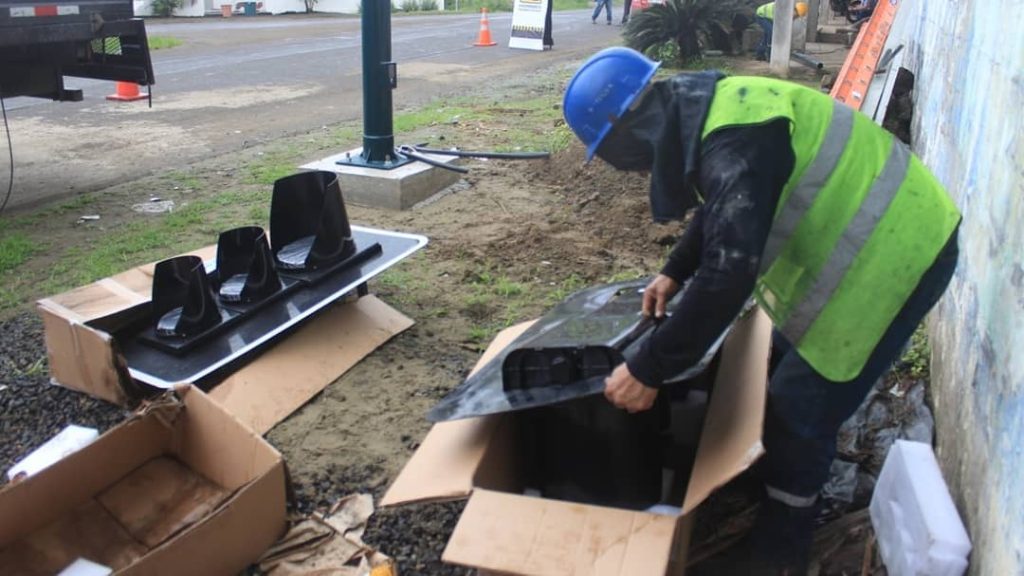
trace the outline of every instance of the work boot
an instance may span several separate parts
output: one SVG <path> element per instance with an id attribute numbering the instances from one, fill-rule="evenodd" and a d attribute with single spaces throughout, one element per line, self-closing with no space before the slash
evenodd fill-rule
<path id="1" fill-rule="evenodd" d="M 806 574 L 810 546 L 813 538 L 814 522 L 819 507 L 817 504 L 801 507 L 789 506 L 771 498 L 766 498 L 762 503 L 750 535 L 750 558 L 755 567 L 760 566 L 768 569 L 764 574 L 775 574 L 787 576 L 802 576 Z"/>
<path id="2" fill-rule="evenodd" d="M 818 506 L 792 507 L 766 497 L 760 506 L 754 525 L 748 534 L 735 545 L 716 556 L 694 566 L 692 572 L 694 576 L 804 576 L 807 572 L 808 557 Z"/>

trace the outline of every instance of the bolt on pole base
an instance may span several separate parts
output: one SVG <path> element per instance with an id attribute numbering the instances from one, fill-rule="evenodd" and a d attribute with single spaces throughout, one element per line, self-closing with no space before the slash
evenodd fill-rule
<path id="1" fill-rule="evenodd" d="M 365 158 L 362 154 L 354 154 L 346 153 L 344 157 L 335 160 L 335 164 L 343 166 L 348 166 L 386 170 L 392 170 L 408 164 L 415 160 L 398 154 L 393 154 L 387 157 L 383 160 L 373 160 Z"/>

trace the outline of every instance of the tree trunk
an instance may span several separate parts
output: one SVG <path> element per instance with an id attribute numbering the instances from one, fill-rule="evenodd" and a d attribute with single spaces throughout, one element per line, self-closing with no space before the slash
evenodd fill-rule
<path id="1" fill-rule="evenodd" d="M 700 59 L 701 55 L 696 26 L 692 19 L 688 15 L 680 19 L 679 33 L 677 39 L 677 43 L 680 50 L 680 60 L 684 63 Z"/>

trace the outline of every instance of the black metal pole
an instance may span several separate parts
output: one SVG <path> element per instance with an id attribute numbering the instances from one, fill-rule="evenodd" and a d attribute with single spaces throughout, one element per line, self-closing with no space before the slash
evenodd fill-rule
<path id="1" fill-rule="evenodd" d="M 364 132 L 362 157 L 365 162 L 382 164 L 394 160 L 394 146 L 392 104 L 392 93 L 395 65 L 391 61 L 390 0 L 362 0 L 362 41 Z"/>

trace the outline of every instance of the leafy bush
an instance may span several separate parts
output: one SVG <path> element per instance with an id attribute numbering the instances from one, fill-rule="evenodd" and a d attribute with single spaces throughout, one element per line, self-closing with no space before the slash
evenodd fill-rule
<path id="1" fill-rule="evenodd" d="M 421 8 L 416 0 L 402 0 L 401 7 L 402 11 L 407 12 L 412 12 L 417 11 Z"/>
<path id="2" fill-rule="evenodd" d="M 158 16 L 167 17 L 171 16 L 174 11 L 182 6 L 184 0 L 152 0 L 152 4 L 151 4 L 153 12 Z"/>
<path id="3" fill-rule="evenodd" d="M 676 67 L 680 66 L 680 52 L 679 45 L 673 40 L 669 40 L 658 44 L 652 45 L 644 51 L 645 55 L 653 60 L 658 61 L 669 67 Z"/>
<path id="4" fill-rule="evenodd" d="M 437 0 L 421 0 L 420 5 L 420 9 L 424 11 L 438 11 L 438 4 Z"/>
<path id="5" fill-rule="evenodd" d="M 661 4 L 655 4 L 646 10 L 631 14 L 630 20 L 623 33 L 627 46 L 646 53 L 653 47 L 672 41 L 678 45 L 680 63 L 685 64 L 701 58 L 701 46 L 709 44 L 711 38 L 729 37 L 729 27 L 735 14 L 744 8 L 746 0 L 666 0 Z"/>

